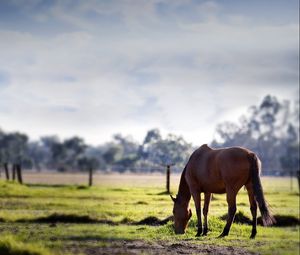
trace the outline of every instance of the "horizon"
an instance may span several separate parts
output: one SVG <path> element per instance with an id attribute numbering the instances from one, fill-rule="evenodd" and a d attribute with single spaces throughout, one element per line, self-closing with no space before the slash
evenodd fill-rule
<path id="1" fill-rule="evenodd" d="M 237 122 L 250 106 L 259 104 L 266 95 L 270 94 L 281 100 L 297 101 L 299 92 L 299 1 L 253 1 L 249 2 L 223 1 L 170 1 L 166 0 L 136 1 L 57 1 L 38 0 L 34 1 L 1 1 L 0 6 L 0 88 L 0 128 L 7 132 L 17 131 L 27 134 L 33 141 L 44 135 L 57 135 L 61 140 L 77 135 L 89 144 L 96 145 L 111 141 L 113 134 L 130 135 L 140 143 L 149 129 L 158 128 L 164 136 L 169 133 L 179 135 L 194 146 L 212 142 L 216 125 L 224 121 Z"/>
<path id="2" fill-rule="evenodd" d="M 44 134 L 38 137 L 34 138 L 33 138 L 28 134 L 19 130 L 7 130 L 3 129 L 0 125 L 0 131 L 4 132 L 5 133 L 20 133 L 26 135 L 28 138 L 29 142 L 36 142 L 40 141 L 43 137 L 57 137 L 61 142 L 71 138 L 76 137 L 83 139 L 84 142 L 89 146 L 102 146 L 111 142 L 114 141 L 114 136 L 116 135 L 120 135 L 124 137 L 126 137 L 136 143 L 141 144 L 143 143 L 144 139 L 146 136 L 148 131 L 155 129 L 158 129 L 163 139 L 167 138 L 168 135 L 175 135 L 178 137 L 182 137 L 186 142 L 190 143 L 192 147 L 195 147 L 200 146 L 204 144 L 211 144 L 216 138 L 218 142 L 218 140 L 215 135 L 215 132 L 211 140 L 203 141 L 203 142 L 199 144 L 195 144 L 191 142 L 186 140 L 184 136 L 182 134 L 167 132 L 163 132 L 159 128 L 155 127 L 146 130 L 144 135 L 141 139 L 137 139 L 131 134 L 125 134 L 121 132 L 117 132 L 113 134 L 104 141 L 100 143 L 94 144 L 96 143 L 88 143 L 85 139 L 85 138 L 76 134 L 68 136 L 62 137 L 58 134 L 52 133 L 54 134 Z M 297 103 L 298 98 L 295 102 L 289 102 L 293 109 Z M 235 124 L 239 124 L 239 118 L 237 121 L 225 120 L 223 121 L 227 122 L 227 121 L 231 122 Z M 240 117 L 247 117 L 247 113 L 248 112 L 244 112 L 244 114 L 238 117 Z M 247 109 L 247 111 L 251 108 L 251 106 L 258 106 L 256 105 L 251 105 Z M 284 103 L 285 99 L 281 100 L 278 100 L 282 103 Z M 217 124 L 221 124 L 223 123 L 219 123 Z"/>

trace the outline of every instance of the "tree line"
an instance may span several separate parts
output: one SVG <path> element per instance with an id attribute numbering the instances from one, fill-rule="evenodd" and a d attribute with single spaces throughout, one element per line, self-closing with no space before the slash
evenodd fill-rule
<path id="1" fill-rule="evenodd" d="M 289 174 L 299 172 L 299 100 L 293 103 L 287 100 L 281 102 L 274 96 L 267 95 L 259 105 L 250 107 L 247 114 L 241 116 L 239 122 L 237 123 L 227 121 L 216 126 L 216 137 L 212 142 L 212 147 L 218 147 L 243 146 L 257 153 L 262 162 L 264 174 Z"/>
<path id="2" fill-rule="evenodd" d="M 112 141 L 102 145 L 96 146 L 87 145 L 82 138 L 76 136 L 61 141 L 57 136 L 48 136 L 42 137 L 37 141 L 29 141 L 28 136 L 19 132 L 7 133 L 0 130 L 0 162 L 2 165 L 9 164 L 21 164 L 24 169 L 35 169 L 38 171 L 46 170 L 67 171 L 87 171 L 91 168 L 94 169 L 109 170 L 123 172 L 127 170 L 148 172 L 155 171 L 164 171 L 163 164 L 175 164 L 179 169 L 183 166 L 192 148 L 191 144 L 187 143 L 182 137 L 170 134 L 163 138 L 158 129 L 152 129 L 147 132 L 144 140 L 142 144 L 137 143 L 131 136 L 123 136 L 119 134 L 114 135 Z"/>
<path id="3" fill-rule="evenodd" d="M 142 143 L 138 143 L 130 136 L 125 136 L 117 133 L 110 142 L 96 146 L 92 146 L 85 143 L 84 139 L 76 136 L 61 141 L 57 136 L 45 136 L 36 141 L 30 141 L 27 135 L 17 132 L 5 132 L 0 129 L 0 165 L 13 164 L 21 165 L 25 169 L 65 171 L 86 171 L 94 169 L 123 172 L 127 170 L 138 172 L 165 171 L 163 166 L 175 164 L 175 171 L 181 171 L 187 161 L 190 154 L 195 148 L 182 137 L 172 134 L 163 137 L 158 129 L 152 129 L 147 132 Z M 266 96 L 259 105 L 250 107 L 248 113 L 241 117 L 239 123 L 227 122 L 217 124 L 215 137 L 211 143 L 211 147 L 243 146 L 255 151 L 263 162 L 264 173 L 271 174 L 278 174 L 294 172 L 299 170 L 299 104 L 292 105 L 290 101 L 279 101 L 276 97 Z"/>

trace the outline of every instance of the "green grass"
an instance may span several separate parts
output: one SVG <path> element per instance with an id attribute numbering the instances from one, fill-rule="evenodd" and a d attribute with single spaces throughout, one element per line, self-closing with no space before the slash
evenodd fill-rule
<path id="1" fill-rule="evenodd" d="M 5 255 L 50 255 L 51 253 L 43 247 L 41 245 L 33 244 L 34 243 L 27 244 L 21 241 L 17 240 L 13 237 L 11 235 L 7 235 L 5 236 L 1 235 L 0 244 L 0 254 Z"/>
<path id="2" fill-rule="evenodd" d="M 256 240 L 250 240 L 251 226 L 238 224 L 233 224 L 230 235 L 223 239 L 215 238 L 222 232 L 225 222 L 219 218 L 227 212 L 227 207 L 225 195 L 215 195 L 210 207 L 209 218 L 209 225 L 210 231 L 207 237 L 195 238 L 196 230 L 196 216 L 193 202 L 191 206 L 193 211 L 193 216 L 185 235 L 174 235 L 172 221 L 162 226 L 135 225 L 130 223 L 137 222 L 151 216 L 164 219 L 171 215 L 173 204 L 168 195 L 161 195 L 165 189 L 152 183 L 145 187 L 128 185 L 104 185 L 88 188 L 83 186 L 69 185 L 52 186 L 42 185 L 21 185 L 11 182 L 0 181 L 0 247 L 8 246 L 21 248 L 29 253 L 6 253 L 10 254 L 50 254 L 45 248 L 50 250 L 55 254 L 61 254 L 72 253 L 72 247 L 76 246 L 80 251 L 90 247 L 101 247 L 110 245 L 111 241 L 126 240 L 144 240 L 150 242 L 179 242 L 183 240 L 193 243 L 201 244 L 239 247 L 262 254 L 299 254 L 299 226 L 279 227 L 270 227 L 266 228 L 259 226 Z M 265 194 L 274 214 L 279 215 L 291 216 L 299 218 L 299 194 L 294 190 L 298 187 L 294 184 L 294 189 L 291 193 L 289 179 L 283 178 L 264 178 L 263 183 Z M 239 193 L 237 199 L 237 206 L 244 216 L 251 218 L 247 193 L 242 189 Z M 176 193 L 178 183 L 172 183 L 173 192 Z M 5 254 L 0 248 L 0 254 Z M 11 239 L 12 234 L 16 239 Z M 40 244 L 35 247 L 36 242 Z"/>

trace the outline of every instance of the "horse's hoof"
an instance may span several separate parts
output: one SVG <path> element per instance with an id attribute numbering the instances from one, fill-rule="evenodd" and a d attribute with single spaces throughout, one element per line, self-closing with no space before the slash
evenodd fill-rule
<path id="1" fill-rule="evenodd" d="M 202 233 L 203 232 L 197 232 L 196 236 L 194 237 L 200 237 Z"/>
<path id="2" fill-rule="evenodd" d="M 207 232 L 205 232 L 201 235 L 203 236 L 207 236 Z"/>
<path id="3" fill-rule="evenodd" d="M 227 236 L 228 235 L 223 233 L 221 234 L 216 238 L 223 238 Z"/>
<path id="4" fill-rule="evenodd" d="M 257 231 L 256 230 L 252 230 L 252 232 L 250 238 L 250 239 L 254 239 L 256 235 Z"/>

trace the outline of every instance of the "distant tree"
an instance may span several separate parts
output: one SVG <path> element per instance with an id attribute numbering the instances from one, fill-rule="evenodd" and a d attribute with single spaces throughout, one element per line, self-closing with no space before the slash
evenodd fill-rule
<path id="1" fill-rule="evenodd" d="M 89 171 L 89 169 L 93 169 L 94 170 L 98 168 L 100 164 L 98 159 L 93 157 L 92 157 L 83 156 L 78 159 L 78 164 L 79 170 L 84 171 Z"/>
<path id="2" fill-rule="evenodd" d="M 296 176 L 298 170 L 299 171 L 300 169 L 299 164 L 300 160 L 299 153 L 299 143 L 297 144 L 293 144 L 289 145 L 286 149 L 286 153 L 281 156 L 280 159 L 281 164 L 283 169 L 285 170 L 292 175 Z"/>
<path id="3" fill-rule="evenodd" d="M 95 146 L 97 147 L 91 146 L 87 146 L 87 147 L 84 154 L 87 158 L 93 158 L 97 160 L 98 164 L 98 166 L 94 168 L 96 169 L 98 168 L 104 170 L 108 167 L 107 166 L 106 163 L 103 157 L 103 156 L 105 149 L 103 146 Z"/>
<path id="4" fill-rule="evenodd" d="M 111 166 L 115 170 L 122 172 L 126 170 L 133 170 L 138 159 L 138 156 L 139 144 L 133 140 L 133 138 L 129 136 L 122 136 L 121 134 L 117 134 L 113 136 L 113 141 L 110 143 L 106 144 L 106 149 L 104 153 L 103 152 L 103 157 L 106 163 Z"/>
<path id="5" fill-rule="evenodd" d="M 116 162 L 121 158 L 121 151 L 122 151 L 120 147 L 116 145 L 112 144 L 111 144 L 107 146 L 107 148 L 103 154 L 103 157 L 106 163 L 106 164 L 110 165 L 115 163 Z"/>
<path id="6" fill-rule="evenodd" d="M 32 163 L 32 167 L 37 170 L 40 171 L 44 168 L 46 168 L 46 164 L 48 156 L 46 152 L 44 147 L 42 146 L 41 142 L 30 142 L 27 147 L 27 154 L 30 159 Z"/>
<path id="7" fill-rule="evenodd" d="M 179 167 L 182 168 L 184 164 L 187 160 L 192 148 L 190 144 L 188 143 L 180 136 L 170 134 L 164 139 L 156 140 L 149 144 L 149 146 L 147 149 L 148 156 L 147 159 L 151 162 L 159 165 L 164 164 L 166 165 L 171 164 L 175 164 Z"/>
<path id="8" fill-rule="evenodd" d="M 138 153 L 138 157 L 141 159 L 147 159 L 149 155 L 149 148 L 151 145 L 152 144 L 159 142 L 162 138 L 159 129 L 155 128 L 157 129 L 152 129 L 148 131 L 145 137 L 143 142 L 139 147 Z"/>
<path id="9" fill-rule="evenodd" d="M 78 161 L 83 155 L 87 146 L 82 138 L 77 137 L 73 137 L 69 139 L 66 139 L 62 144 L 63 149 L 65 152 L 65 157 L 64 162 L 67 167 L 73 169 L 77 170 L 78 168 Z"/>
<path id="10" fill-rule="evenodd" d="M 136 157 L 138 150 L 139 146 L 137 142 L 134 141 L 132 137 L 129 136 L 125 137 L 120 134 L 115 134 L 114 137 L 115 142 L 119 147 L 121 150 L 122 158 L 132 158 Z"/>
<path id="11" fill-rule="evenodd" d="M 46 157 L 42 159 L 39 161 L 44 163 L 45 168 L 50 169 L 55 169 L 57 170 L 59 163 L 57 160 L 60 160 L 60 154 L 57 148 L 60 143 L 61 143 L 58 137 L 56 136 L 43 136 L 45 137 L 41 137 L 40 141 L 41 145 L 41 149 L 44 151 L 42 152 L 45 156 Z"/>
<path id="12" fill-rule="evenodd" d="M 0 135 L 0 152 L 1 160 L 5 163 L 21 164 L 24 159 L 27 158 L 26 152 L 27 148 L 28 137 L 24 134 L 18 133 L 19 132 L 11 133 L 6 133 L 6 134 L 2 132 Z"/>
<path id="13" fill-rule="evenodd" d="M 239 123 L 225 122 L 218 125 L 216 129 L 216 138 L 212 143 L 212 145 L 217 147 L 238 146 L 243 146 L 255 151 L 260 157 L 263 163 L 263 170 L 273 174 L 277 171 L 282 171 L 282 162 L 281 158 L 286 152 L 288 144 L 290 144 L 288 136 L 293 136 L 292 140 L 299 139 L 297 132 L 296 133 L 294 123 L 290 122 L 292 115 L 289 101 L 280 102 L 276 97 L 268 95 L 262 101 L 260 105 L 250 107 L 248 115 L 242 116 Z"/>

